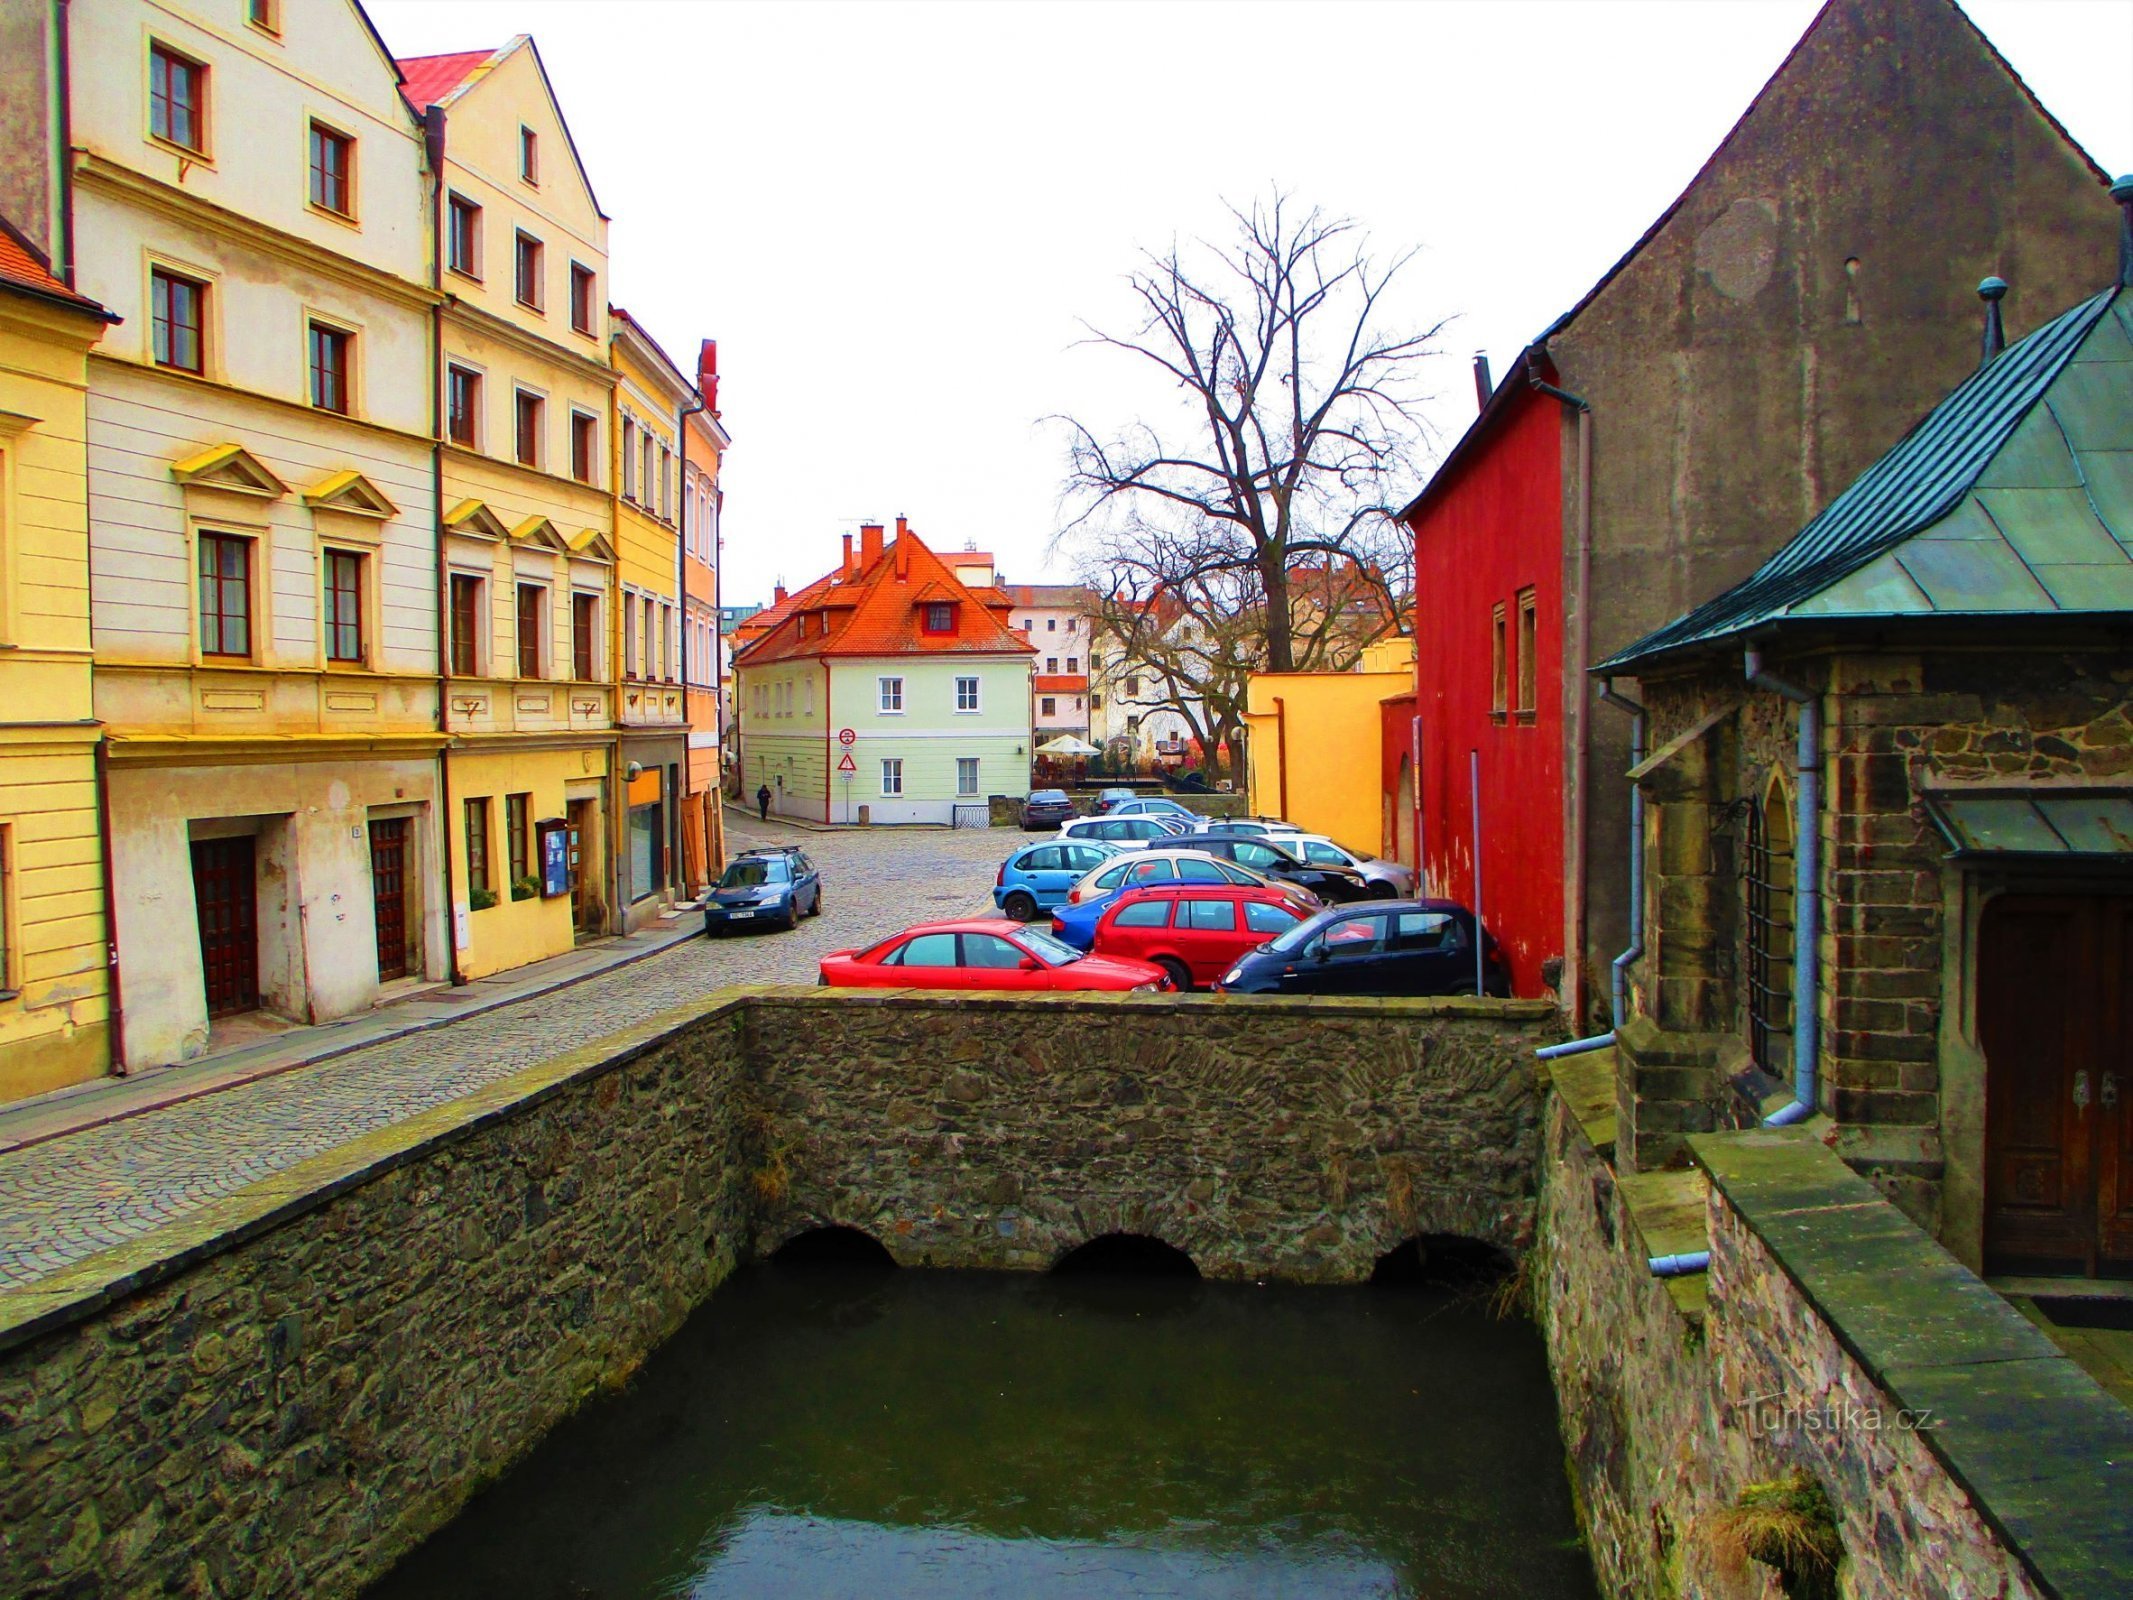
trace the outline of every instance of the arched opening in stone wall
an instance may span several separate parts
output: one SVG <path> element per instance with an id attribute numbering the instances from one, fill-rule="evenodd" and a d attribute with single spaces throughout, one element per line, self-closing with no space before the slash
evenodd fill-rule
<path id="1" fill-rule="evenodd" d="M 1115 1232 L 1101 1235 L 1071 1250 L 1054 1265 L 1052 1271 L 1058 1275 L 1157 1277 L 1197 1279 L 1200 1275 L 1189 1254 L 1149 1235 Z"/>
<path id="2" fill-rule="evenodd" d="M 1493 1286 L 1515 1271 L 1515 1262 L 1507 1252 L 1483 1241 L 1452 1234 L 1424 1234 L 1411 1237 L 1376 1259 L 1369 1281 L 1373 1286 L 1390 1287 L 1419 1286 L 1462 1289 Z"/>
<path id="3" fill-rule="evenodd" d="M 865 1232 L 848 1226 L 828 1225 L 809 1229 L 794 1236 L 776 1249 L 769 1258 L 774 1266 L 789 1267 L 894 1270 L 898 1264 L 885 1246 Z"/>

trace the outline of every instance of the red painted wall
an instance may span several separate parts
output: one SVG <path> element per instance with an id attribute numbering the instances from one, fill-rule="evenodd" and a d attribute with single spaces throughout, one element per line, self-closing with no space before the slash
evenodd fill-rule
<path id="1" fill-rule="evenodd" d="M 1517 996 L 1542 994 L 1541 964 L 1563 953 L 1563 649 L 1562 570 L 1563 424 L 1558 401 L 1535 394 L 1512 402 L 1490 435 L 1412 521 L 1416 536 L 1417 706 L 1421 719 L 1422 855 L 1429 892 L 1474 905 L 1474 818 L 1470 797 L 1470 752 L 1479 751 L 1483 919 L 1505 948 Z M 1536 597 L 1535 709 L 1530 716 L 1493 717 L 1492 610 L 1505 606 L 1512 653 L 1517 649 L 1517 594 L 1530 586 Z M 1516 667 L 1511 668 L 1511 700 L 1516 701 Z"/>

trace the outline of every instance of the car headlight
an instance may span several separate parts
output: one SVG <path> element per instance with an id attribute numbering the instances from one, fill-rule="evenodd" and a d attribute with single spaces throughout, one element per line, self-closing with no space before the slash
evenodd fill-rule
<path id="1" fill-rule="evenodd" d="M 1233 967 L 1225 973 L 1221 981 L 1226 984 L 1234 983 L 1240 980 L 1243 974 L 1243 967 L 1239 965 Z"/>

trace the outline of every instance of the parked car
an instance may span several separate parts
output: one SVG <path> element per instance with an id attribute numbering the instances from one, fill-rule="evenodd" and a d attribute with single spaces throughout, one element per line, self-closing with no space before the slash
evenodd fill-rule
<path id="1" fill-rule="evenodd" d="M 1105 814 L 1118 804 L 1136 798 L 1138 792 L 1129 788 L 1114 787 L 1100 790 L 1095 803 L 1096 814 Z"/>
<path id="2" fill-rule="evenodd" d="M 1308 834 L 1272 834 L 1267 837 L 1311 865 L 1346 865 L 1362 875 L 1372 899 L 1405 899 L 1413 895 L 1414 875 L 1404 864 L 1367 856 L 1322 835 Z"/>
<path id="3" fill-rule="evenodd" d="M 1196 817 L 1191 825 L 1194 832 L 1224 832 L 1241 833 L 1261 837 L 1300 834 L 1304 831 L 1299 825 L 1281 819 L 1260 817 L 1248 818 Z"/>
<path id="4" fill-rule="evenodd" d="M 1127 849 L 1145 848 L 1153 841 L 1172 839 L 1185 830 L 1171 819 L 1151 816 L 1134 816 L 1122 817 L 1100 816 L 1076 819 L 1062 825 L 1059 831 L 1061 839 L 1106 841 Z"/>
<path id="5" fill-rule="evenodd" d="M 1106 907 L 1094 931 L 1094 950 L 1097 955 L 1131 957 L 1161 966 L 1179 990 L 1213 984 L 1249 951 L 1306 920 L 1281 892 L 1272 888 L 1176 885 L 1125 891 Z"/>
<path id="6" fill-rule="evenodd" d="M 823 906 L 819 872 L 801 847 L 789 845 L 749 849 L 732 858 L 704 905 L 704 923 L 707 936 L 736 927 L 770 926 L 790 931 L 802 915 L 818 916 Z"/>
<path id="7" fill-rule="evenodd" d="M 1474 916 L 1464 906 L 1446 900 L 1410 900 L 1328 908 L 1240 958 L 1222 976 L 1216 988 L 1225 993 L 1334 994 L 1392 996 L 1474 994 L 1476 985 Z M 1508 969 L 1494 936 L 1484 934 L 1484 993 L 1505 998 L 1511 993 Z"/>
<path id="8" fill-rule="evenodd" d="M 1054 909 L 1051 926 L 1054 936 L 1077 948 L 1092 949 L 1096 927 L 1114 899 L 1133 889 L 1179 884 L 1271 889 L 1282 895 L 1304 917 L 1321 909 L 1317 898 L 1299 885 L 1272 879 L 1239 864 L 1214 858 L 1194 850 L 1165 849 L 1129 854 L 1089 875 L 1073 888 L 1067 902 Z"/>
<path id="9" fill-rule="evenodd" d="M 1174 816 L 1189 826 L 1197 819 L 1198 813 L 1176 801 L 1161 797 L 1137 797 L 1117 803 L 1105 815 L 1117 817 L 1137 815 Z"/>
<path id="10" fill-rule="evenodd" d="M 1267 875 L 1298 883 L 1329 904 L 1364 899 L 1369 891 L 1361 875 L 1351 867 L 1303 862 L 1279 836 L 1262 836 L 1227 831 L 1190 834 L 1190 847 L 1252 868 Z"/>
<path id="11" fill-rule="evenodd" d="M 1043 912 L 1063 903 L 1075 884 L 1106 862 L 1124 853 L 1119 845 L 1097 840 L 1067 840 L 1028 845 L 1012 854 L 1001 866 L 992 894 L 998 908 L 1018 922 L 1031 922 Z"/>
<path id="12" fill-rule="evenodd" d="M 1074 818 L 1078 814 L 1075 805 L 1065 791 L 1057 789 L 1039 789 L 1031 792 L 1025 800 L 1022 810 L 1020 826 L 1025 831 L 1046 831 Z"/>
<path id="13" fill-rule="evenodd" d="M 819 985 L 841 987 L 908 987 L 1016 992 L 1099 991 L 1166 991 L 1173 985 L 1163 968 L 1136 960 L 1084 954 L 1038 931 L 1000 918 L 921 923 L 865 949 L 836 951 L 820 960 Z"/>

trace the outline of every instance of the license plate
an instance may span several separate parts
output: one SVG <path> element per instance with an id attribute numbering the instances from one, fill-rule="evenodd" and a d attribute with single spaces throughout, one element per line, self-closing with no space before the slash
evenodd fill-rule
<path id="1" fill-rule="evenodd" d="M 751 919 L 756 913 L 752 911 L 735 911 L 728 914 L 731 920 Z"/>

